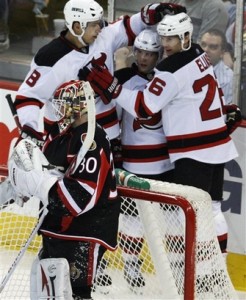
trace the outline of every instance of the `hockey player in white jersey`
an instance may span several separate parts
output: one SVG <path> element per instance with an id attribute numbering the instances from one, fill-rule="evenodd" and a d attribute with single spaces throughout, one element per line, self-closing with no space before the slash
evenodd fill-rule
<path id="1" fill-rule="evenodd" d="M 149 25 L 153 25 L 160 21 L 162 17 L 165 13 L 176 12 L 183 8 L 178 5 L 165 3 L 149 4 L 143 7 L 141 13 L 134 14 L 130 17 L 126 16 L 115 22 L 106 26 L 103 17 L 103 9 L 95 0 L 70 0 L 65 4 L 64 11 L 64 16 L 67 29 L 61 32 L 60 36 L 41 48 L 34 57 L 31 63 L 30 70 L 19 89 L 14 103 L 17 111 L 22 128 L 22 137 L 30 137 L 42 143 L 43 139 L 43 133 L 39 125 L 39 120 L 40 110 L 51 97 L 58 86 L 65 82 L 78 79 L 79 70 L 94 58 L 105 57 L 105 64 L 112 73 L 114 64 L 113 55 L 116 50 L 121 47 L 133 44 L 135 37 L 138 33 Z M 96 106 L 97 121 L 106 131 L 111 140 L 119 136 L 119 123 L 117 117 L 115 106 L 113 103 L 105 103 L 103 97 L 101 101 L 97 101 Z M 49 129 L 49 121 L 47 118 L 45 128 L 47 132 Z"/>
<path id="2" fill-rule="evenodd" d="M 184 13 L 174 15 L 166 15 L 158 25 L 157 30 L 161 38 L 166 57 L 157 65 L 154 78 L 143 91 L 138 90 L 134 91 L 116 86 L 117 94 L 111 91 L 111 96 L 116 99 L 117 103 L 136 117 L 143 118 L 162 110 L 163 127 L 166 135 L 169 154 L 171 162 L 175 165 L 173 182 L 197 187 L 207 191 L 211 197 L 217 233 L 222 253 L 226 252 L 227 236 L 227 225 L 221 210 L 221 204 L 223 191 L 224 167 L 225 163 L 237 157 L 238 153 L 229 134 L 230 130 L 225 122 L 223 96 L 219 93 L 218 84 L 212 67 L 206 53 L 196 44 L 191 43 L 193 27 L 190 17 Z M 100 83 L 102 91 L 107 89 L 110 76 L 104 68 L 91 68 L 90 77 Z M 236 119 L 233 120 L 237 123 L 240 118 L 235 111 Z M 100 89 L 97 84 L 98 94 Z M 90 84 L 94 85 L 92 80 Z"/>
<path id="3" fill-rule="evenodd" d="M 125 110 L 118 106 L 117 111 L 119 116 L 121 127 L 122 161 L 122 168 L 141 177 L 145 177 L 158 180 L 168 181 L 172 181 L 171 177 L 173 166 L 170 162 L 164 133 L 161 118 L 161 113 L 159 112 L 147 118 L 135 118 Z M 124 277 L 127 281 L 130 287 L 137 287 L 142 288 L 145 284 L 145 280 L 140 270 L 141 266 L 140 253 L 144 242 L 142 225 L 139 219 L 137 208 L 135 202 L 130 199 L 125 199 L 122 203 L 123 208 L 123 213 L 121 214 L 119 247 L 120 245 L 124 262 Z M 131 67 L 118 70 L 113 74 L 124 87 L 133 90 L 143 90 L 148 82 L 153 78 L 154 74 L 153 70 L 157 63 L 162 58 L 163 50 L 157 32 L 150 29 L 145 29 L 135 38 L 133 49 L 133 53 L 136 61 Z"/>

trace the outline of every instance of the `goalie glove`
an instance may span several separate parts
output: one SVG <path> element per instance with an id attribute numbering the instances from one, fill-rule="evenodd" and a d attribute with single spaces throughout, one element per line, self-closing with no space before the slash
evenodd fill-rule
<path id="1" fill-rule="evenodd" d="M 16 193 L 11 183 L 9 178 L 7 178 L 2 182 L 0 184 L 0 206 L 6 206 L 15 202 L 17 204 L 22 207 L 24 203 L 25 202 L 30 199 L 28 198 L 22 197 L 16 194 Z"/>
<path id="2" fill-rule="evenodd" d="M 106 65 L 98 65 L 92 62 L 92 66 L 90 70 L 89 67 L 85 67 L 79 72 L 85 76 L 85 80 L 90 82 L 92 88 L 96 94 L 100 96 L 104 104 L 106 104 L 110 103 L 112 99 L 116 98 L 120 94 L 122 87 L 118 82 L 118 79 L 111 74 L 107 68 Z"/>
<path id="3" fill-rule="evenodd" d="M 25 197 L 31 198 L 29 197 L 35 196 L 40 199 L 45 207 L 48 203 L 48 197 L 49 191 L 53 185 L 57 182 L 58 178 L 55 176 L 48 173 L 50 172 L 46 170 L 42 171 L 33 169 L 33 170 L 26 171 L 20 168 L 13 159 L 10 159 L 8 164 L 10 181 L 16 193 Z"/>
<path id="4" fill-rule="evenodd" d="M 230 104 L 232 105 L 225 105 L 224 107 L 226 115 L 226 121 L 227 129 L 229 134 L 233 133 L 240 124 L 242 120 L 242 117 L 241 112 L 238 106 L 234 104 Z"/>
<path id="5" fill-rule="evenodd" d="M 55 168 L 51 166 L 45 157 L 36 144 L 31 141 L 26 139 L 20 141 L 14 149 L 8 163 L 9 175 L 10 180 L 13 187 L 17 195 L 21 195 L 29 198 L 33 196 L 37 197 L 46 205 L 48 201 L 48 194 L 50 189 L 55 183 L 58 180 L 59 176 L 51 174 L 48 170 Z"/>
<path id="6" fill-rule="evenodd" d="M 166 14 L 170 14 L 172 15 L 177 14 L 182 12 L 186 13 L 187 12 L 185 7 L 177 4 L 169 3 L 152 3 L 145 5 L 141 10 L 141 18 L 144 23 L 148 25 L 154 25 L 161 21 Z"/>

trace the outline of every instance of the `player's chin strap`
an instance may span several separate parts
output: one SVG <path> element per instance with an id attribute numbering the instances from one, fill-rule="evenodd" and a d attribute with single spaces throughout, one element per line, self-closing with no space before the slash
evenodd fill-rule
<path id="1" fill-rule="evenodd" d="M 75 34 L 75 33 L 72 29 L 71 33 L 76 37 L 77 37 L 77 38 L 82 45 L 84 46 L 88 46 L 87 42 L 86 44 L 84 40 L 83 41 L 84 32 L 85 34 L 85 29 L 81 27 L 82 33 L 79 35 Z"/>
<path id="2" fill-rule="evenodd" d="M 74 174 L 78 167 L 81 163 L 86 154 L 90 148 L 94 140 L 95 130 L 96 125 L 95 108 L 95 103 L 94 92 L 89 83 L 90 82 L 84 82 L 83 85 L 83 89 L 84 91 L 87 104 L 87 114 L 88 118 L 87 123 L 88 123 L 87 128 L 87 132 L 86 137 L 74 161 L 67 170 L 65 174 L 70 174 L 68 175 Z"/>
<path id="3" fill-rule="evenodd" d="M 79 36 L 77 34 L 76 36 L 81 44 L 86 47 L 87 46 L 89 45 L 85 43 L 83 39 L 83 35 L 85 34 L 83 34 Z"/>

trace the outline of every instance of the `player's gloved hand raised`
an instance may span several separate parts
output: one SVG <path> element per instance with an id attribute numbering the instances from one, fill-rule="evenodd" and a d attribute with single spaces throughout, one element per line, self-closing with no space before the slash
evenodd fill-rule
<path id="1" fill-rule="evenodd" d="M 166 14 L 170 14 L 172 15 L 177 14 L 183 12 L 187 12 L 185 7 L 177 4 L 169 3 L 152 3 L 145 5 L 141 10 L 141 17 L 143 22 L 148 25 L 154 25 L 161 21 Z"/>
<path id="2" fill-rule="evenodd" d="M 93 64 L 93 65 L 90 70 L 88 67 L 84 67 L 81 72 L 85 75 L 85 80 L 90 82 L 91 86 L 96 94 L 100 96 L 105 105 L 111 102 L 111 100 L 115 98 L 120 94 L 122 87 L 118 82 L 118 79 L 113 76 L 109 71 L 105 65 L 99 65 Z"/>
<path id="3" fill-rule="evenodd" d="M 43 148 L 42 147 L 44 143 L 44 138 L 43 140 L 44 134 L 42 132 L 38 132 L 36 131 L 32 128 L 27 125 L 24 125 L 21 130 L 20 136 L 18 140 L 17 141 L 16 145 L 18 144 L 20 140 L 25 139 L 27 139 L 25 138 L 32 140 L 39 148 Z"/>
<path id="4" fill-rule="evenodd" d="M 242 117 L 241 112 L 238 106 L 234 104 L 230 104 L 232 105 L 225 105 L 224 107 L 226 115 L 226 121 L 227 129 L 229 133 L 230 134 L 234 132 L 235 130 L 240 124 L 242 120 Z"/>

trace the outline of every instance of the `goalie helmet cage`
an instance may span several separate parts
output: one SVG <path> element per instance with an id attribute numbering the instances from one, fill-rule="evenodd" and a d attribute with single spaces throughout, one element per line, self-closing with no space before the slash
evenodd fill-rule
<path id="1" fill-rule="evenodd" d="M 119 194 L 122 198 L 122 212 L 120 216 L 120 228 L 136 241 L 140 231 L 143 233 L 142 237 L 143 245 L 134 266 L 141 272 L 145 284 L 140 286 L 126 277 L 126 257 L 123 252 L 136 251 L 138 245 L 133 243 L 133 249 L 126 245 L 124 235 L 119 233 L 119 247 L 115 252 L 106 251 L 97 274 L 92 295 L 94 300 L 113 299 L 183 299 L 187 300 L 198 299 L 238 299 L 227 272 L 225 261 L 220 251 L 214 227 L 211 204 L 211 200 L 207 193 L 195 188 L 151 180 L 147 180 L 150 184 L 150 191 L 136 189 L 122 186 L 118 186 Z M 0 206 L 0 284 L 36 222 L 39 211 L 37 203 L 31 203 L 27 202 L 22 209 L 15 204 L 4 205 Z M 15 271 L 0 294 L 0 299 L 13 300 L 29 299 L 29 280 L 31 265 L 41 246 L 40 236 L 36 236 L 30 245 Z M 7 174 L 6 167 L 0 167 L 0 178 L 4 179 Z M 135 214 L 137 206 L 138 215 Z M 133 231 L 132 228 L 139 229 Z"/>

